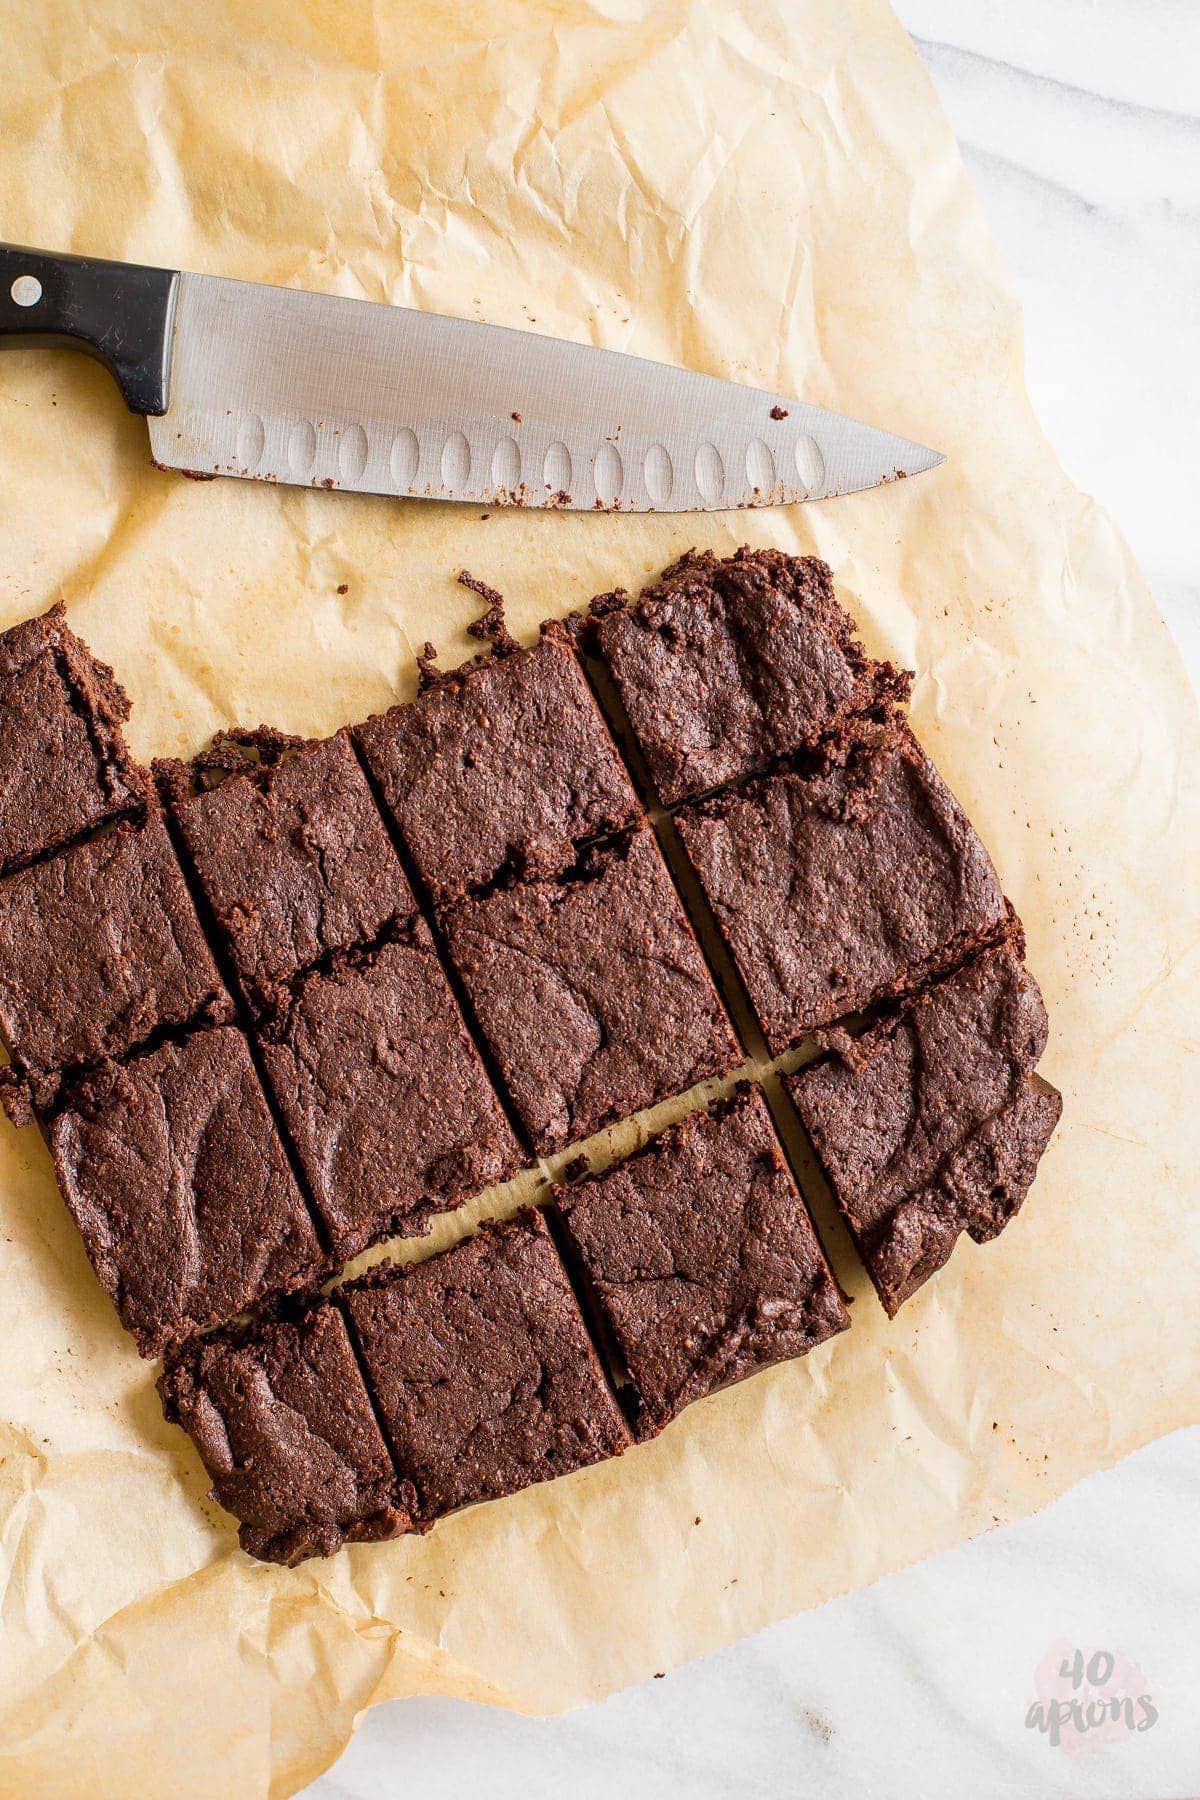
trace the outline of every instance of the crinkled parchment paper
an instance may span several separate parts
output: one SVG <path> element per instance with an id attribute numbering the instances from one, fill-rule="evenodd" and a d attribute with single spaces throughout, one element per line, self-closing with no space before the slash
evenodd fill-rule
<path id="1" fill-rule="evenodd" d="M 925 76 L 883 0 L 711 0 L 425 0 L 327 6 L 312 0 L 36 6 L 3 0 L 0 237 L 412 304 L 553 332 L 803 394 L 943 448 L 951 460 L 936 474 L 826 506 L 721 518 L 529 516 L 164 476 L 105 374 L 79 356 L 22 351 L 0 362 L 0 625 L 66 597 L 72 623 L 118 670 L 136 702 L 131 737 L 140 754 L 186 752 L 233 720 L 323 733 L 413 689 L 413 646 L 430 636 L 456 657 L 477 603 L 452 581 L 464 564 L 506 591 L 519 634 L 618 582 L 633 588 L 689 544 L 775 543 L 827 557 L 871 647 L 916 668 L 916 727 L 983 831 L 1024 920 L 1053 1025 L 1045 1071 L 1066 1093 L 1065 1117 L 1023 1215 L 996 1245 L 958 1248 L 950 1267 L 889 1325 L 841 1241 L 832 1245 L 856 1298 L 853 1330 L 813 1355 L 698 1406 L 660 1440 L 613 1464 L 448 1521 L 432 1535 L 279 1572 L 243 1558 L 185 1437 L 162 1424 L 152 1382 L 91 1275 L 36 1132 L 0 1128 L 0 1542 L 3 1566 L 0 1788 L 5 1794 L 288 1794 L 330 1762 L 371 1703 L 434 1690 L 538 1712 L 584 1702 L 1040 1505 L 1083 1475 L 1200 1413 L 1196 1291 L 1196 718 L 1179 662 L 1116 529 L 1068 480 L 1040 435 L 1021 385 L 1019 316 Z"/>

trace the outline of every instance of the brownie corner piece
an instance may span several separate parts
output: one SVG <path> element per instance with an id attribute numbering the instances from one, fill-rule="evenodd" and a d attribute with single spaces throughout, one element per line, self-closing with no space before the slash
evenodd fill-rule
<path id="1" fill-rule="evenodd" d="M 59 1184 L 97 1275 L 144 1356 L 155 1355 L 199 1330 L 224 1323 L 268 1294 L 316 1284 L 327 1272 L 327 1263 L 278 1135 L 244 1036 L 234 1027 L 196 1031 L 180 1041 L 93 1073 L 73 1085 L 48 1130 Z"/>
<path id="2" fill-rule="evenodd" d="M 240 1547 L 260 1560 L 292 1565 L 312 1556 L 328 1556 L 349 1541 L 377 1541 L 409 1530 L 409 1515 L 394 1502 L 392 1465 L 339 1308 L 329 1301 L 316 1301 L 273 1319 L 194 1340 L 169 1355 L 158 1384 L 165 1417 L 189 1433 L 213 1482 L 212 1497 L 239 1522 Z"/>
<path id="3" fill-rule="evenodd" d="M 159 1031 L 204 1020 L 215 1024 L 232 1017 L 233 1007 L 210 952 L 163 818 L 153 807 L 143 823 L 126 822 L 0 879 L 0 1031 L 16 1066 L 39 1077 L 122 1057 Z"/>
<path id="4" fill-rule="evenodd" d="M 716 797 L 687 805 L 676 814 L 677 828 L 773 1053 L 782 1053 L 806 1034 L 914 986 L 935 970 L 1012 930 L 1012 916 L 986 847 L 901 716 L 892 713 L 881 720 L 859 721 L 803 761 Z"/>
<path id="5" fill-rule="evenodd" d="M 909 999 L 857 1038 L 845 1040 L 785 1081 L 845 1219 L 889 1317 L 946 1262 L 963 1231 L 980 1244 L 996 1236 L 1020 1209 L 1061 1114 L 1061 1095 L 1033 1071 L 1046 1044 L 1047 1020 L 1042 996 L 1011 943 L 1001 943 Z"/>
<path id="6" fill-rule="evenodd" d="M 465 1506 L 506 1496 L 620 1453 L 631 1436 L 591 1344 L 568 1277 L 541 1214 L 529 1208 L 504 1224 L 487 1224 L 473 1237 L 411 1268 L 374 1272 L 340 1293 L 395 1458 L 399 1492 L 421 1530 Z"/>
<path id="7" fill-rule="evenodd" d="M 424 881 L 436 899 L 450 898 L 489 884 L 501 876 L 569 864 L 575 845 L 620 829 L 640 814 L 640 805 L 586 679 L 568 632 L 555 622 L 547 622 L 537 645 L 493 656 L 440 676 L 415 699 L 355 728 L 355 737 Z"/>
<path id="8" fill-rule="evenodd" d="M 410 921 L 417 904 L 346 732 L 318 741 L 274 743 L 275 733 L 229 733 L 213 750 L 224 766 L 213 771 L 199 758 L 195 791 L 175 794 L 171 805 L 206 899 L 247 994 L 259 1005 L 270 1005 L 278 985 L 325 956 L 374 942 L 388 927 Z"/>
<path id="9" fill-rule="evenodd" d="M 611 1170 L 553 1190 L 566 1241 L 632 1392 L 635 1435 L 642 1440 L 656 1435 L 689 1404 L 777 1362 L 800 1357 L 850 1324 L 843 1299 L 780 1147 L 761 1089 L 746 1086 L 730 1099 L 686 1116 Z"/>
<path id="10" fill-rule="evenodd" d="M 363 952 L 347 952 L 299 979 L 287 1004 L 263 1029 L 263 1054 L 267 1074 L 335 1253 L 345 1259 L 384 1237 L 424 1232 L 431 1212 L 448 1209 L 515 1173 L 526 1161 L 457 1008 L 427 925 L 419 918 L 394 938 Z"/>
<path id="11" fill-rule="evenodd" d="M 910 677 L 890 664 L 868 658 L 834 592 L 830 569 L 815 557 L 744 547 L 728 558 L 691 551 L 668 569 L 632 606 L 612 605 L 612 597 L 602 596 L 583 628 L 584 642 L 597 651 L 615 682 L 629 725 L 660 800 L 667 806 L 763 770 L 779 758 L 815 744 L 851 717 L 907 697 Z"/>
<path id="12" fill-rule="evenodd" d="M 651 828 L 645 822 L 612 843 L 592 847 L 562 879 L 519 883 L 451 907 L 443 918 L 449 950 L 518 1113 L 539 1153 L 550 1154 L 621 1118 L 737 1066 L 743 1057 Z"/>
<path id="13" fill-rule="evenodd" d="M 0 870 L 59 848 L 110 818 L 144 804 L 149 794 L 148 774 L 130 757 L 121 728 L 129 713 L 129 701 L 110 667 L 96 658 L 70 628 L 61 602 L 44 614 L 14 626 L 0 636 L 0 738 L 3 742 L 3 768 L 0 772 Z"/>

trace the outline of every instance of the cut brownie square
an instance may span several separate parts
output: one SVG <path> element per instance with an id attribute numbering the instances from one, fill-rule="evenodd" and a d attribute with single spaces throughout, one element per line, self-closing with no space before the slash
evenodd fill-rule
<path id="1" fill-rule="evenodd" d="M 761 770 L 781 756 L 815 744 L 850 716 L 907 695 L 910 678 L 889 664 L 870 660 L 855 635 L 851 621 L 834 597 L 831 570 L 817 559 L 743 547 L 728 559 L 690 551 L 627 609 L 620 594 L 595 600 L 584 636 L 606 662 L 659 799 L 667 806 Z"/>
<path id="2" fill-rule="evenodd" d="M 59 604 L 43 615 L 15 626 L 0 637 L 0 870 L 60 847 L 107 820 L 145 802 L 148 792 L 147 774 L 131 759 L 120 728 L 130 712 L 129 700 L 109 667 L 98 660 L 67 626 L 64 608 Z"/>
<path id="3" fill-rule="evenodd" d="M 201 1329 L 225 1322 L 268 1293 L 314 1284 L 327 1272 L 311 1219 L 274 1126 L 244 1035 L 232 1027 L 194 1033 L 183 1040 L 84 1078 L 70 1093 L 49 1132 L 60 1187 L 84 1239 L 90 1260 L 143 1355 L 149 1356 Z"/>
<path id="4" fill-rule="evenodd" d="M 809 771 L 780 773 L 709 801 L 683 808 L 675 822 L 773 1053 L 781 1053 L 807 1033 L 915 984 L 929 969 L 1004 931 L 1010 918 L 994 867 L 972 825 L 906 727 L 896 719 L 884 727 L 862 726 L 815 758 Z"/>
<path id="5" fill-rule="evenodd" d="M 567 1238 L 631 1387 L 637 1438 L 651 1438 L 692 1402 L 776 1362 L 801 1356 L 850 1323 L 842 1298 L 778 1143 L 761 1090 L 747 1087 L 728 1100 L 688 1116 L 610 1172 L 553 1190 Z"/>
<path id="6" fill-rule="evenodd" d="M 628 1114 L 736 1066 L 742 1056 L 650 827 L 643 824 L 615 844 L 586 851 L 577 868 L 560 881 L 531 881 L 456 905 L 444 917 L 447 942 L 479 1023 L 536 1149 L 548 1154 Z"/>
<path id="7" fill-rule="evenodd" d="M 639 814 L 639 805 L 564 628 L 550 621 L 534 649 L 518 649 L 442 676 L 412 703 L 367 721 L 356 729 L 356 737 L 422 877 L 434 896 L 445 899 L 488 884 L 501 875 L 554 871 L 573 861 L 574 845 L 625 826 Z"/>
<path id="8" fill-rule="evenodd" d="M 896 1014 L 853 1040 L 836 1033 L 833 1054 L 803 1069 L 787 1083 L 837 1200 L 889 1316 L 945 1262 L 964 1229 L 979 1244 L 997 1235 L 1019 1209 L 1061 1113 L 1061 1095 L 1032 1072 L 1045 1047 L 1048 1023 L 1040 992 L 1011 944 L 1005 944 L 977 956 L 969 965 L 903 1004 Z"/>
<path id="9" fill-rule="evenodd" d="M 426 926 L 418 919 L 404 936 L 366 953 L 338 954 L 330 967 L 300 978 L 287 1009 L 264 1030 L 263 1053 L 268 1075 L 335 1251 L 343 1260 L 385 1236 L 423 1232 L 431 1212 L 447 1209 L 515 1172 L 524 1159 L 458 1011 Z"/>
<path id="10" fill-rule="evenodd" d="M 219 977 L 162 817 L 153 811 L 143 826 L 124 824 L 45 861 L 15 872 L 0 882 L 0 1032 L 37 1105 L 50 1104 L 59 1084 L 58 1072 L 122 1057 L 159 1030 L 202 1019 L 217 1023 L 232 1017 L 232 1003 Z"/>
<path id="11" fill-rule="evenodd" d="M 309 1557 L 330 1555 L 348 1541 L 379 1540 L 409 1529 L 408 1516 L 392 1505 L 393 1469 L 340 1311 L 330 1302 L 318 1301 L 282 1318 L 194 1341 L 169 1358 L 159 1383 L 165 1417 L 189 1432 L 214 1483 L 212 1497 L 238 1520 L 241 1548 L 259 1559 L 293 1565 Z"/>
<path id="12" fill-rule="evenodd" d="M 346 733 L 324 741 L 285 747 L 275 760 L 271 733 L 237 734 L 248 751 L 261 747 L 264 759 L 256 764 L 240 757 L 236 742 L 219 745 L 233 769 L 220 783 L 174 799 L 173 808 L 201 883 L 247 995 L 261 1007 L 277 1002 L 279 984 L 332 952 L 373 943 L 388 927 L 412 920 L 415 900 Z M 202 783 L 212 778 L 202 763 L 198 772 Z"/>
<path id="13" fill-rule="evenodd" d="M 338 1295 L 346 1308 L 398 1470 L 397 1499 L 421 1530 L 461 1507 L 502 1497 L 619 1453 L 629 1445 L 628 1429 L 595 1356 L 569 1281 L 540 1213 L 529 1209 L 504 1225 L 485 1225 L 477 1235 L 411 1269 L 375 1272 Z"/>

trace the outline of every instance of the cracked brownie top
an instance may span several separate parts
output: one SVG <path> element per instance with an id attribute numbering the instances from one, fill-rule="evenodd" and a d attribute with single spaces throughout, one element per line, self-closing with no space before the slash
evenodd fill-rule
<path id="1" fill-rule="evenodd" d="M 554 1190 L 569 1241 L 635 1399 L 635 1433 L 640 1439 L 653 1436 L 690 1403 L 773 1362 L 800 1356 L 850 1323 L 842 1299 L 780 1148 L 761 1090 L 748 1087 L 723 1104 L 690 1115 L 605 1174 Z"/>
<path id="2" fill-rule="evenodd" d="M 595 1356 L 569 1281 L 541 1214 L 529 1209 L 503 1225 L 485 1225 L 477 1235 L 411 1269 L 370 1275 L 341 1294 L 391 1444 L 399 1477 L 397 1497 L 418 1526 L 426 1526 L 462 1506 L 503 1496 L 621 1452 L 629 1442 L 628 1429 Z"/>
<path id="3" fill-rule="evenodd" d="M 366 952 L 337 953 L 327 966 L 303 975 L 279 1015 L 264 1030 L 263 1053 L 267 1074 L 335 1250 L 344 1259 L 392 1233 L 413 1234 L 427 1229 L 429 1213 L 451 1206 L 513 1173 L 525 1160 L 460 1015 L 426 925 L 417 920 L 402 935 Z"/>
<path id="4" fill-rule="evenodd" d="M 773 1053 L 782 1053 L 804 1035 L 918 982 L 945 958 L 964 955 L 977 943 L 1006 930 L 1010 915 L 994 868 L 980 837 L 899 716 L 884 724 L 862 723 L 799 766 L 681 810 L 675 821 Z"/>
<path id="5" fill-rule="evenodd" d="M 233 1009 L 209 949 L 162 816 L 153 810 L 144 825 L 123 824 L 41 863 L 17 871 L 0 882 L 0 1031 L 37 1104 L 50 1104 L 58 1087 L 57 1072 L 121 1057 L 161 1032 L 201 1018 L 215 1023 L 231 1018 Z"/>
<path id="6" fill-rule="evenodd" d="M 536 1149 L 549 1154 L 628 1114 L 737 1065 L 742 1056 L 651 829 L 644 824 L 610 845 L 591 849 L 563 879 L 525 882 L 455 906 L 444 917 L 448 946 L 480 1025 Z"/>
<path id="7" fill-rule="evenodd" d="M 244 1037 L 236 1028 L 224 1027 L 192 1035 L 89 1077 L 74 1088 L 49 1133 L 59 1182 L 98 1276 L 143 1355 L 150 1356 L 197 1331 L 228 1320 L 270 1292 L 315 1284 L 328 1272 L 313 1226 L 272 1119 Z"/>
<path id="8" fill-rule="evenodd" d="M 573 862 L 578 844 L 627 826 L 641 810 L 564 628 L 549 622 L 533 649 L 518 648 L 438 677 L 416 700 L 356 727 L 356 737 L 422 877 L 435 899 L 446 899 L 489 884 L 504 876 L 557 869 Z"/>
<path id="9" fill-rule="evenodd" d="M 856 1038 L 838 1033 L 831 1054 L 792 1076 L 788 1085 L 847 1222 L 889 1315 L 946 1261 L 963 1230 L 979 1243 L 996 1236 L 1020 1207 L 1061 1112 L 1060 1094 L 1032 1072 L 1046 1045 L 1047 1019 L 1040 991 L 1011 943 L 987 951 Z"/>
<path id="10" fill-rule="evenodd" d="M 850 620 L 834 597 L 831 571 L 815 557 L 792 557 L 776 550 L 740 550 L 727 559 L 689 552 L 627 608 L 620 593 L 596 599 L 583 634 L 606 662 L 659 799 L 667 806 L 764 769 L 781 756 L 815 744 L 852 716 L 907 696 L 910 677 L 889 664 L 868 658 Z"/>
<path id="11" fill-rule="evenodd" d="M 131 759 L 121 729 L 130 712 L 130 702 L 111 669 L 92 654 L 68 627 L 64 608 L 59 604 L 43 615 L 14 626 L 0 638 L 0 869 L 58 848 L 115 815 L 142 804 L 148 796 L 148 775 Z"/>
<path id="12" fill-rule="evenodd" d="M 221 773 L 203 762 L 197 769 L 199 791 L 177 794 L 171 803 L 205 894 L 247 994 L 259 1005 L 271 1005 L 276 985 L 332 952 L 374 942 L 388 926 L 412 920 L 417 905 L 346 733 L 316 743 L 285 744 L 272 756 L 273 733 L 226 734 L 226 773 L 216 786 L 206 784 Z"/>

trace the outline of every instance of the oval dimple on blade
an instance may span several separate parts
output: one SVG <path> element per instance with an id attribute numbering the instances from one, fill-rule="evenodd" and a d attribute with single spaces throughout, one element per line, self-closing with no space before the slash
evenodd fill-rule
<path id="1" fill-rule="evenodd" d="M 316 433 L 313 424 L 308 419 L 301 419 L 294 423 L 289 434 L 287 454 L 289 470 L 295 477 L 306 478 L 312 468 L 316 454 Z"/>
<path id="2" fill-rule="evenodd" d="M 751 489 L 756 496 L 768 493 L 774 486 L 776 475 L 775 460 L 772 451 L 762 439 L 756 439 L 749 445 L 745 460 L 746 476 Z"/>
<path id="3" fill-rule="evenodd" d="M 442 452 L 441 463 L 442 485 L 452 491 L 465 488 L 470 478 L 472 457 L 469 443 L 463 431 L 454 431 L 446 438 Z"/>
<path id="4" fill-rule="evenodd" d="M 573 472 L 572 458 L 566 445 L 560 441 L 552 442 L 546 452 L 543 465 L 543 476 L 545 487 L 553 494 L 568 494 L 572 484 Z"/>
<path id="5" fill-rule="evenodd" d="M 261 462 L 265 448 L 266 432 L 264 420 L 256 414 L 251 414 L 242 420 L 238 428 L 236 443 L 238 460 L 249 473 L 257 470 Z"/>
<path id="6" fill-rule="evenodd" d="M 805 435 L 798 439 L 794 453 L 797 475 L 807 495 L 818 493 L 824 488 L 826 471 L 825 460 L 818 443 L 810 436 Z"/>
<path id="7" fill-rule="evenodd" d="M 669 502 L 673 488 L 674 472 L 671 457 L 663 444 L 657 443 L 652 446 L 645 456 L 643 467 L 643 476 L 650 501 L 657 507 L 665 506 Z"/>
<path id="8" fill-rule="evenodd" d="M 492 480 L 495 487 L 507 495 L 515 494 L 521 482 L 521 455 L 519 446 L 511 436 L 506 436 L 497 444 L 492 461 Z"/>
<path id="9" fill-rule="evenodd" d="M 346 482 L 354 483 L 361 479 L 367 464 L 369 449 L 366 433 L 361 424 L 355 423 L 343 428 L 338 439 L 337 460 L 340 475 Z"/>
<path id="10" fill-rule="evenodd" d="M 615 506 L 620 499 L 624 484 L 624 470 L 621 455 L 613 442 L 606 442 L 601 447 L 595 459 L 594 472 L 594 483 L 597 499 L 603 507 Z"/>
<path id="11" fill-rule="evenodd" d="M 409 490 L 414 485 L 420 457 L 420 447 L 416 433 L 409 427 L 404 427 L 396 434 L 391 451 L 390 462 L 392 476 L 399 490 Z"/>
<path id="12" fill-rule="evenodd" d="M 721 499 L 724 490 L 725 472 L 723 460 L 715 445 L 711 443 L 700 444 L 695 457 L 695 477 L 699 491 L 707 504 L 713 505 Z"/>

